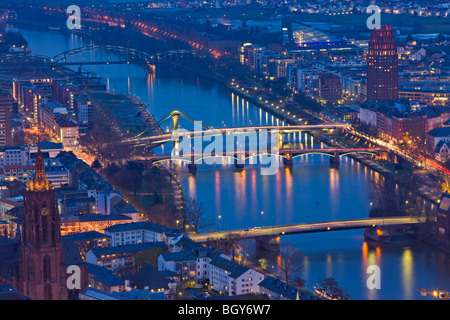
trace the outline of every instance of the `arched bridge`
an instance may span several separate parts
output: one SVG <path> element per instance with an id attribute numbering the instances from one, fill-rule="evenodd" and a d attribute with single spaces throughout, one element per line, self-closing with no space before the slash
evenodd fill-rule
<path id="1" fill-rule="evenodd" d="M 282 148 L 275 153 L 265 152 L 267 153 L 260 153 L 256 150 L 235 150 L 231 152 L 226 151 L 219 153 L 213 152 L 206 154 L 193 152 L 186 154 L 157 155 L 149 157 L 142 161 L 148 165 L 149 163 L 153 164 L 170 161 L 179 161 L 187 163 L 191 172 L 195 172 L 197 164 L 201 163 L 204 160 L 214 158 L 229 158 L 233 160 L 234 164 L 237 169 L 243 169 L 246 161 L 251 158 L 263 155 L 277 156 L 283 159 L 284 166 L 289 167 L 293 167 L 293 159 L 304 155 L 313 154 L 320 154 L 330 156 L 330 163 L 333 165 L 339 165 L 340 161 L 340 157 L 350 154 L 360 154 L 379 155 L 384 150 L 376 148 L 333 148 L 311 149 L 304 149 Z"/>
<path id="2" fill-rule="evenodd" d="M 198 59 L 202 56 L 198 51 L 192 50 L 175 50 L 159 53 L 152 54 L 131 48 L 109 45 L 93 45 L 91 46 L 85 46 L 77 48 L 58 54 L 52 58 L 32 53 L 22 52 L 9 53 L 0 55 L 0 66 L 12 66 L 24 64 L 33 66 L 40 65 L 53 67 L 59 65 L 87 65 L 110 64 L 152 64 L 160 62 L 169 62 L 190 61 Z"/>

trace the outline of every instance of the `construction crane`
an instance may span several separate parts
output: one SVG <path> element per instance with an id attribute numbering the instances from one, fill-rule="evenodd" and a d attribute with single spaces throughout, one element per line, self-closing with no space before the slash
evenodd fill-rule
<path id="1" fill-rule="evenodd" d="M 450 299 L 450 292 L 448 292 L 440 290 L 430 290 L 419 288 L 418 291 L 422 294 L 420 295 L 425 296 L 428 294 L 432 295 L 434 297 L 441 299 L 441 300 Z"/>

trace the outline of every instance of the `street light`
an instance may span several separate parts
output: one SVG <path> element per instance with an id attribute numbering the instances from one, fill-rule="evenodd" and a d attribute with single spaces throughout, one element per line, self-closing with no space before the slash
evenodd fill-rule
<path id="1" fill-rule="evenodd" d="M 219 230 L 221 230 L 221 215 L 218 216 L 219 220 Z"/>
<path id="2" fill-rule="evenodd" d="M 263 226 L 263 217 L 264 211 L 261 211 L 261 226 Z"/>

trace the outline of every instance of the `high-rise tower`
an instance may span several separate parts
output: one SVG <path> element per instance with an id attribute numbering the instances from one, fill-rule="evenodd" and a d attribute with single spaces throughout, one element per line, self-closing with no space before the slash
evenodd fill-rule
<path id="1" fill-rule="evenodd" d="M 11 126 L 11 110 L 15 101 L 13 99 L 6 90 L 0 90 L 0 145 L 12 145 Z"/>
<path id="2" fill-rule="evenodd" d="M 373 29 L 370 38 L 367 59 L 367 100 L 376 101 L 398 99 L 398 61 L 397 46 L 395 36 L 391 26 L 382 26 L 378 29 Z"/>
<path id="3" fill-rule="evenodd" d="M 19 274 L 17 286 L 19 290 L 25 295 L 34 300 L 66 300 L 68 297 L 66 283 L 66 277 L 64 257 L 61 239 L 60 224 L 60 219 L 55 197 L 55 193 L 52 184 L 46 179 L 44 160 L 40 147 L 40 140 L 38 143 L 38 151 L 36 155 L 35 172 L 35 177 L 29 184 L 26 191 L 22 221 L 22 227 L 21 248 L 19 266 Z"/>

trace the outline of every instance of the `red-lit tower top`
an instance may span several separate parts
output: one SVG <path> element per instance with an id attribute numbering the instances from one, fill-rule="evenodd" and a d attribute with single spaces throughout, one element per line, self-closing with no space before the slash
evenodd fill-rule
<path id="1" fill-rule="evenodd" d="M 391 26 L 382 26 L 378 29 L 373 29 L 370 37 L 368 54 L 367 57 L 367 100 L 377 101 L 380 100 L 389 100 L 398 98 L 398 61 L 397 46 L 395 36 Z"/>

